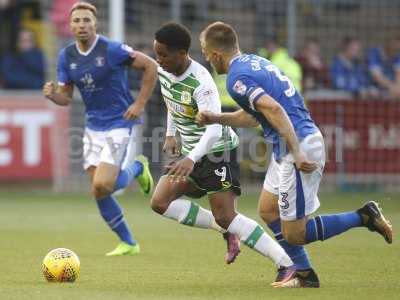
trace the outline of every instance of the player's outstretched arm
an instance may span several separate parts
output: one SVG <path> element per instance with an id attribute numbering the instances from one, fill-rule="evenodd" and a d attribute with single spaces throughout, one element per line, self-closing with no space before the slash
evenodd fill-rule
<path id="1" fill-rule="evenodd" d="M 61 106 L 65 106 L 69 105 L 72 101 L 73 89 L 73 85 L 59 85 L 57 86 L 51 81 L 44 83 L 43 90 L 43 95 L 50 100 L 56 104 Z"/>
<path id="2" fill-rule="evenodd" d="M 215 113 L 208 111 L 199 112 L 196 117 L 198 124 L 202 126 L 210 124 L 216 124 L 214 123 L 235 127 L 240 127 L 245 128 L 258 126 L 259 124 L 252 116 L 241 109 L 234 112 L 224 113 Z"/>
<path id="3" fill-rule="evenodd" d="M 271 97 L 267 95 L 262 95 L 257 101 L 254 105 L 257 110 L 264 115 L 273 128 L 277 130 L 280 136 L 284 138 L 287 144 L 290 151 L 294 157 L 296 166 L 298 169 L 307 173 L 314 171 L 317 167 L 316 163 L 308 161 L 304 153 L 301 151 L 298 139 L 292 124 L 287 114 L 280 104 Z"/>
<path id="4" fill-rule="evenodd" d="M 138 95 L 133 105 L 129 107 L 124 116 L 127 119 L 134 119 L 139 117 L 143 111 L 152 93 L 157 80 L 157 64 L 153 59 L 139 51 L 135 51 L 135 58 L 132 65 L 132 68 L 143 72 L 142 82 L 140 90 Z"/>

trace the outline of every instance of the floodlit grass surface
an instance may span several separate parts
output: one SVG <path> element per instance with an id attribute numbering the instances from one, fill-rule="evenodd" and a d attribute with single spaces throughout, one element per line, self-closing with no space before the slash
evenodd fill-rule
<path id="1" fill-rule="evenodd" d="M 336 299 L 400 299 L 400 257 L 399 236 L 396 231 L 400 226 L 400 195 L 332 194 L 321 195 L 322 205 L 318 213 L 340 212 L 358 208 L 367 199 L 378 199 L 395 229 L 394 243 L 388 246 L 382 237 L 363 228 L 356 229 L 322 243 L 317 242 L 307 247 L 321 281 L 321 289 L 274 289 L 269 286 L 275 276 L 275 268 L 269 260 L 242 246 L 242 252 L 234 264 L 228 266 L 224 264 L 225 243 L 216 232 L 190 228 L 161 217 L 152 212 L 148 205 L 148 200 L 131 192 L 119 198 L 127 219 L 143 251 L 137 256 L 108 258 L 103 255 L 115 247 L 118 241 L 99 216 L 96 205 L 88 195 L 64 194 L 59 195 L 43 192 L 9 192 L 1 191 L 0 196 L 0 299 L 141 299 L 230 299 Z M 41 273 L 41 262 L 47 251 L 60 247 L 71 248 L 81 259 L 81 274 L 76 283 L 63 284 L 47 283 Z M 239 211 L 260 221 L 256 214 L 258 194 L 240 198 Z M 201 205 L 208 206 L 207 200 L 200 200 Z"/>

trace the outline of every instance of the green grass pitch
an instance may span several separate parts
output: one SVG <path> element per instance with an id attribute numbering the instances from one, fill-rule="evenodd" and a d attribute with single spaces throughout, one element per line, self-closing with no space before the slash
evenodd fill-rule
<path id="1" fill-rule="evenodd" d="M 160 217 L 150 210 L 147 200 L 131 192 L 120 199 L 132 229 L 141 246 L 142 254 L 132 257 L 107 258 L 103 255 L 117 244 L 117 239 L 101 220 L 94 202 L 88 195 L 56 194 L 42 192 L 20 193 L 2 191 L 0 195 L 0 299 L 53 299 L 139 299 L 143 300 L 152 299 L 188 299 L 319 299 L 399 299 L 400 289 L 400 258 L 399 235 L 395 232 L 400 226 L 400 195 L 380 195 L 332 194 L 321 195 L 322 204 L 319 213 L 339 212 L 357 208 L 367 199 L 378 199 L 395 229 L 394 243 L 388 246 L 381 237 L 362 228 L 353 230 L 323 243 L 319 242 L 307 246 L 314 266 L 318 272 L 322 285 L 320 289 L 309 289 L 277 290 L 270 287 L 275 275 L 275 269 L 271 262 L 242 245 L 242 252 L 235 263 L 229 266 L 224 264 L 225 243 L 216 232 L 190 228 Z M 47 283 L 41 273 L 41 261 L 48 251 L 59 246 L 73 249 L 81 259 L 81 274 L 77 282 L 70 284 Z M 240 198 L 238 210 L 256 219 L 257 194 Z M 205 200 L 200 200 L 201 205 L 207 205 Z"/>

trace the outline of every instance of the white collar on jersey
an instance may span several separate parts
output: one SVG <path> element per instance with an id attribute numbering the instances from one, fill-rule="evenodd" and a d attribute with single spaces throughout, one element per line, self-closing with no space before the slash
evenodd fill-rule
<path id="1" fill-rule="evenodd" d="M 90 48 L 85 52 L 80 50 L 78 45 L 76 42 L 75 45 L 77 50 L 79 54 L 83 55 L 84 56 L 88 56 L 92 51 L 96 45 L 98 41 L 99 37 L 98 33 L 97 35 L 96 33 L 96 37 Z"/>

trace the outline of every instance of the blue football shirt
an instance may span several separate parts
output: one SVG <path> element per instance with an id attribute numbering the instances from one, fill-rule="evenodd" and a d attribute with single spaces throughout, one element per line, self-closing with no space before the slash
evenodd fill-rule
<path id="1" fill-rule="evenodd" d="M 98 34 L 92 47 L 88 51 L 84 53 L 78 49 L 77 45 L 74 43 L 61 50 L 59 55 L 57 69 L 58 81 L 60 85 L 73 84 L 79 89 L 86 109 L 86 126 L 91 129 L 97 131 L 105 131 L 117 128 L 130 128 L 136 123 L 140 123 L 142 120 L 126 120 L 122 117 L 128 107 L 132 104 L 134 100 L 128 88 L 128 66 L 132 64 L 135 54 L 132 48 L 124 44 L 112 41 Z"/>
<path id="2" fill-rule="evenodd" d="M 268 95 L 274 99 L 281 105 L 288 115 L 298 137 L 301 140 L 310 134 L 317 132 L 317 128 L 304 104 L 304 100 L 294 87 L 293 83 L 274 65 L 268 60 L 255 55 L 242 54 L 231 61 L 227 76 L 227 89 L 232 98 L 248 113 L 252 115 L 262 126 L 264 131 L 264 136 L 267 142 L 273 144 L 273 151 L 276 159 L 278 160 L 288 152 L 287 147 L 277 131 L 270 124 L 263 114 L 257 111 L 254 105 L 259 98 L 263 95 Z"/>
<path id="3" fill-rule="evenodd" d="M 383 74 L 391 80 L 395 80 L 395 71 L 400 69 L 400 54 L 395 56 L 396 57 L 390 58 L 386 57 L 382 48 L 370 48 L 367 54 L 367 59 L 368 67 L 370 71 L 376 69 L 380 70 Z"/>

